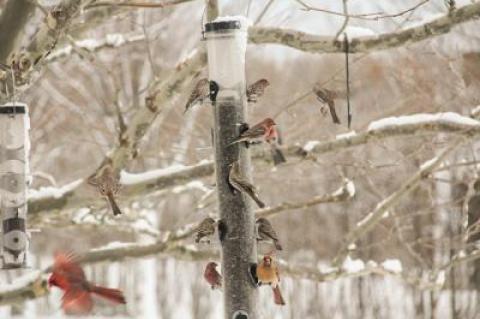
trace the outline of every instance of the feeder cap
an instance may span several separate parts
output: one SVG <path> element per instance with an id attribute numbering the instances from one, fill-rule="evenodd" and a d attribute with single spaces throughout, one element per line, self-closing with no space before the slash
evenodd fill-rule
<path id="1" fill-rule="evenodd" d="M 228 21 L 216 21 L 205 24 L 205 30 L 206 32 L 219 31 L 232 30 L 237 29 L 241 29 L 241 22 L 237 20 L 230 20 Z"/>
<path id="2" fill-rule="evenodd" d="M 25 114 L 25 107 L 23 106 L 14 106 L 10 105 L 8 106 L 0 106 L 0 114 Z"/>

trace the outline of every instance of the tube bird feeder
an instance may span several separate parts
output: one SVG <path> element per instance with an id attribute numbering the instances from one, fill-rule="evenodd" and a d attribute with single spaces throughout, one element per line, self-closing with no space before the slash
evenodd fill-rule
<path id="1" fill-rule="evenodd" d="M 28 238 L 26 230 L 27 206 L 26 202 L 27 180 L 27 176 L 29 176 L 28 157 L 30 146 L 28 133 L 30 125 L 27 105 L 18 103 L 12 103 L 0 106 L 0 210 L 2 221 L 2 242 L 1 249 L 2 265 L 3 269 L 20 268 L 25 267 L 27 262 Z"/>

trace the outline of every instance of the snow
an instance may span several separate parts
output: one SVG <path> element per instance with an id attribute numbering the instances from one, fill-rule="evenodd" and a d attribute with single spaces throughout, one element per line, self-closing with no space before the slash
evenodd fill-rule
<path id="1" fill-rule="evenodd" d="M 362 27 L 351 26 L 347 26 L 344 31 L 345 32 L 346 32 L 348 37 L 349 43 L 352 39 L 356 38 L 363 37 L 370 37 L 378 35 L 372 30 L 368 28 Z M 344 37 L 344 33 L 342 33 L 338 38 L 338 40 L 343 41 Z"/>
<path id="2" fill-rule="evenodd" d="M 400 273 L 404 270 L 403 269 L 401 262 L 397 259 L 386 259 L 382 264 L 382 266 L 384 269 L 394 273 Z"/>
<path id="3" fill-rule="evenodd" d="M 72 191 L 78 187 L 79 185 L 83 183 L 83 179 L 79 179 L 70 183 L 58 188 L 56 187 L 42 187 L 38 190 L 33 189 L 29 189 L 27 198 L 30 200 L 40 200 L 50 198 L 56 198 L 56 199 L 60 198 L 67 193 Z"/>
<path id="4" fill-rule="evenodd" d="M 445 270 L 444 272 L 443 270 L 439 272 L 436 278 L 435 283 L 436 285 L 442 287 L 445 283 L 446 279 Z"/>
<path id="5" fill-rule="evenodd" d="M 370 123 L 368 127 L 368 131 L 378 130 L 383 129 L 387 127 L 404 125 L 421 124 L 426 124 L 434 122 L 441 123 L 475 127 L 479 126 L 480 122 L 469 117 L 463 116 L 457 113 L 451 112 L 447 112 L 443 113 L 435 113 L 433 114 L 423 113 L 411 115 L 395 117 L 390 117 L 378 120 Z"/>
<path id="6" fill-rule="evenodd" d="M 349 197 L 354 197 L 356 192 L 355 186 L 352 180 L 346 179 L 346 184 L 345 186 L 347 191 L 349 195 Z"/>
<path id="7" fill-rule="evenodd" d="M 316 146 L 320 144 L 320 141 L 309 141 L 304 145 L 303 150 L 306 152 L 311 152 Z"/>
<path id="8" fill-rule="evenodd" d="M 430 168 L 429 167 L 435 163 L 438 159 L 437 157 L 434 157 L 429 160 L 421 164 L 420 167 L 423 170 Z"/>
<path id="9" fill-rule="evenodd" d="M 121 171 L 121 176 L 120 180 L 121 184 L 125 185 L 129 185 L 147 182 L 176 173 L 182 172 L 201 165 L 207 165 L 213 162 L 206 160 L 204 160 L 193 166 L 188 166 L 176 164 L 170 166 L 165 168 L 148 171 L 147 172 L 134 174 L 135 173 L 129 173 L 125 171 Z"/>
<path id="10" fill-rule="evenodd" d="M 198 180 L 194 180 L 184 185 L 181 185 L 173 188 L 172 191 L 175 194 L 181 193 L 185 191 L 190 190 L 197 189 L 204 192 L 208 192 L 210 189 L 206 187 L 204 183 L 202 181 Z"/>
<path id="11" fill-rule="evenodd" d="M 31 272 L 16 279 L 13 283 L 9 284 L 4 284 L 0 285 L 0 294 L 5 294 L 11 291 L 17 290 L 22 288 L 33 282 L 39 278 L 42 274 L 42 272 L 38 270 L 34 270 L 36 271 L 31 271 Z"/>
<path id="12" fill-rule="evenodd" d="M 124 248 L 135 247 L 139 245 L 133 242 L 126 242 L 112 241 L 106 245 L 89 250 L 92 251 L 98 251 L 114 249 Z"/>
<path id="13" fill-rule="evenodd" d="M 342 265 L 342 269 L 349 273 L 354 273 L 359 272 L 365 269 L 365 264 L 362 260 L 358 259 L 353 260 L 349 257 L 351 256 L 347 256 L 343 264 Z"/>
<path id="14" fill-rule="evenodd" d="M 336 135 L 336 140 L 347 139 L 351 138 L 357 135 L 358 134 L 354 131 L 352 131 L 342 134 Z"/>

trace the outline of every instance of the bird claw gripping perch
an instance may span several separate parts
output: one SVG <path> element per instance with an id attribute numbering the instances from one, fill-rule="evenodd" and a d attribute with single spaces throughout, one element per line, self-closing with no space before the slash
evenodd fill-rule
<path id="1" fill-rule="evenodd" d="M 258 263 L 251 263 L 249 269 L 249 277 L 251 280 L 252 285 L 256 288 L 260 286 L 261 284 L 258 280 L 258 278 L 256 274 L 257 264 Z"/>
<path id="2" fill-rule="evenodd" d="M 219 91 L 219 86 L 215 81 L 211 80 L 210 82 L 209 80 L 209 87 L 210 91 L 209 95 L 212 105 L 215 105 L 217 96 Z"/>

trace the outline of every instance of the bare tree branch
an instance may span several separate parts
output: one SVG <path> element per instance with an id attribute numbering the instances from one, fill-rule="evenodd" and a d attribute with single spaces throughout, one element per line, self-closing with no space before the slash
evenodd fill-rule
<path id="1" fill-rule="evenodd" d="M 87 5 L 84 9 L 89 9 L 101 7 L 121 7 L 144 8 L 163 8 L 179 4 L 194 1 L 192 0 L 173 0 L 167 1 L 161 3 L 139 2 L 126 1 L 122 2 L 102 1 L 97 2 Z"/>
<path id="2" fill-rule="evenodd" d="M 478 19 L 480 16 L 480 3 L 474 3 L 460 8 L 445 16 L 419 26 L 392 33 L 383 34 L 376 36 L 362 37 L 351 39 L 349 49 L 351 53 L 368 52 L 378 50 L 383 50 L 421 41 L 436 36 L 448 33 L 455 25 L 469 21 Z M 266 27 L 251 27 L 249 30 L 249 38 L 252 43 L 261 44 L 276 44 L 288 46 L 302 51 L 314 53 L 336 53 L 345 52 L 345 48 L 342 41 L 336 41 L 331 37 L 314 35 L 294 30 Z"/>
<path id="3" fill-rule="evenodd" d="M 368 214 L 346 235 L 342 245 L 337 255 L 334 259 L 333 264 L 336 266 L 340 265 L 344 261 L 348 254 L 350 245 L 354 244 L 358 239 L 370 231 L 383 219 L 386 212 L 399 202 L 400 199 L 414 190 L 421 180 L 433 172 L 443 161 L 447 156 L 463 144 L 463 140 L 458 140 L 454 143 L 453 143 L 440 154 L 431 160 L 423 164 L 421 168 L 401 185 L 398 190 L 391 194 L 381 202 Z"/>

